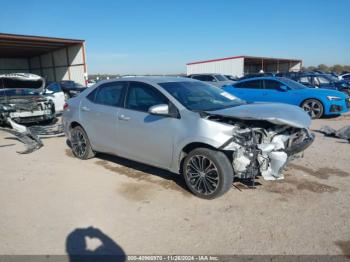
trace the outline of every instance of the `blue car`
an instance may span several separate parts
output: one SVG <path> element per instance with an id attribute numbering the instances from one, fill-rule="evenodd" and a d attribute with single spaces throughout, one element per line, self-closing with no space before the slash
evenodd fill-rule
<path id="1" fill-rule="evenodd" d="M 340 80 L 332 75 L 330 74 L 310 72 L 309 73 L 305 72 L 291 72 L 287 73 L 281 73 L 276 76 L 281 76 L 289 78 L 302 84 L 308 87 L 315 88 L 319 88 L 337 90 L 342 92 L 346 94 L 346 95 L 350 95 L 350 82 L 345 80 Z"/>
<path id="2" fill-rule="evenodd" d="M 299 83 L 287 78 L 279 77 L 260 77 L 240 81 L 232 85 L 223 86 L 223 90 L 249 102 L 277 102 L 290 104 L 302 107 L 314 119 L 330 115 L 338 115 L 347 112 L 350 106 L 350 98 L 345 94 L 335 90 L 309 88 Z"/>

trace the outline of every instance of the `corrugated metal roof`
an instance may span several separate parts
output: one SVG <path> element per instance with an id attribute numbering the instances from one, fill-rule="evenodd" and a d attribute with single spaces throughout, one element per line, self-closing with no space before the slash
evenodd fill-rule
<path id="1" fill-rule="evenodd" d="M 50 52 L 59 49 L 63 47 L 68 46 L 75 44 L 80 44 L 84 43 L 84 40 L 60 38 L 39 36 L 25 35 L 20 35 L 8 34 L 0 33 L 0 57 L 5 58 L 19 58 L 23 57 L 26 58 L 35 56 Z"/>
<path id="2" fill-rule="evenodd" d="M 242 56 L 235 56 L 222 58 L 207 60 L 192 62 L 186 64 L 188 65 L 199 64 L 203 63 L 218 62 L 216 61 L 230 60 L 242 58 L 246 59 L 257 60 L 271 60 L 278 61 L 276 60 L 283 61 L 294 61 L 299 62 L 302 60 L 298 59 L 294 59 L 280 58 L 264 57 L 260 57 L 250 56 L 240 55 Z"/>

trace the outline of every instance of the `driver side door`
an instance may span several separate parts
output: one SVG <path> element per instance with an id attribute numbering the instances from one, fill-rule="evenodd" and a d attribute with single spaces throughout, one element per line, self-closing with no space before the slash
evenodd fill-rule
<path id="1" fill-rule="evenodd" d="M 286 86 L 281 82 L 274 80 L 264 80 L 264 88 L 263 97 L 264 97 L 263 101 L 266 102 L 271 102 L 284 103 L 293 104 L 291 98 L 291 96 L 295 95 L 293 91 L 294 90 L 291 90 Z M 282 85 L 284 87 L 289 89 L 283 89 Z"/>

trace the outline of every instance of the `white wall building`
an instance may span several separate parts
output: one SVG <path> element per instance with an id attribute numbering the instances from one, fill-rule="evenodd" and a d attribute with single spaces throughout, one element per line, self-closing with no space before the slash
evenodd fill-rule
<path id="1" fill-rule="evenodd" d="M 50 81 L 72 80 L 81 84 L 85 85 L 87 78 L 87 71 L 85 55 L 84 40 L 67 39 L 46 37 L 5 34 L 0 34 L 0 74 L 15 73 L 23 72 L 36 74 L 45 78 Z"/>
<path id="2" fill-rule="evenodd" d="M 207 60 L 203 61 L 191 62 L 187 64 L 187 75 L 193 74 L 208 73 L 215 73 L 240 77 L 246 74 L 253 73 L 258 73 L 262 70 L 265 72 L 269 72 L 273 73 L 293 71 L 300 71 L 302 67 L 302 60 L 296 59 L 269 58 L 263 57 L 241 56 L 236 56 L 234 57 L 229 57 L 217 59 Z"/>

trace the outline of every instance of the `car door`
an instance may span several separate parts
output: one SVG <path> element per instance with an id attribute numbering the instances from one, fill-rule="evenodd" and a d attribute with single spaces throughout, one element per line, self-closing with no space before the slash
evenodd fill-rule
<path id="1" fill-rule="evenodd" d="M 262 101 L 263 97 L 263 84 L 261 80 L 249 80 L 239 83 L 235 84 L 233 89 L 229 89 L 233 91 L 232 93 L 238 97 L 249 102 Z"/>
<path id="2" fill-rule="evenodd" d="M 285 85 L 281 82 L 276 80 L 269 80 L 265 79 L 264 82 L 263 100 L 261 101 L 268 102 L 273 102 L 286 103 L 293 104 L 292 102 L 291 95 L 293 95 L 293 91 L 291 90 Z"/>
<path id="3" fill-rule="evenodd" d="M 123 103 L 127 85 L 128 82 L 116 81 L 103 84 L 97 87 L 97 88 L 81 101 L 80 108 L 80 116 L 81 122 L 85 130 L 94 149 L 97 151 L 118 154 L 118 146 L 117 125 L 118 113 Z"/>
<path id="4" fill-rule="evenodd" d="M 147 112 L 151 106 L 169 103 L 168 99 L 158 90 L 154 87 L 145 83 L 133 81 L 129 83 L 128 91 L 126 96 L 125 107 L 118 112 L 118 133 L 120 149 L 123 156 L 142 162 L 165 168 L 170 167 L 172 159 L 174 130 L 174 127 L 179 119 L 172 117 L 152 115 Z"/>

